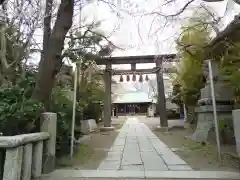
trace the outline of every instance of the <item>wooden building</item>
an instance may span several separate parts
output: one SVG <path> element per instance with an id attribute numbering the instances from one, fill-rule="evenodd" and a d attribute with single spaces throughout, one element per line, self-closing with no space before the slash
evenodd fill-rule
<path id="1" fill-rule="evenodd" d="M 112 105 L 114 116 L 118 116 L 135 115 L 144 115 L 148 116 L 149 113 L 149 109 L 151 109 L 153 102 L 154 101 L 150 98 L 149 98 L 147 93 L 135 91 L 133 92 L 129 92 L 122 94 L 118 94 L 114 100 L 113 99 Z"/>

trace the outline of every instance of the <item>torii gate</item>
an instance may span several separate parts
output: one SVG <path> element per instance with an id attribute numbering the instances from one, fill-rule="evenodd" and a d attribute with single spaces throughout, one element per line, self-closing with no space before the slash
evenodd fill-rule
<path id="1" fill-rule="evenodd" d="M 104 105 L 104 128 L 101 130 L 109 130 L 114 129 L 111 125 L 111 109 L 112 111 L 111 102 L 111 79 L 112 75 L 120 75 L 125 73 L 129 74 L 131 73 L 152 74 L 156 73 L 157 80 L 157 84 L 158 98 L 157 97 L 158 105 L 158 111 L 160 114 L 160 126 L 163 127 L 168 127 L 168 123 L 166 111 L 166 103 L 164 86 L 163 73 L 174 73 L 171 69 L 165 68 L 163 70 L 163 62 L 175 62 L 176 60 L 176 54 L 167 54 L 163 55 L 156 55 L 134 56 L 112 57 L 106 57 L 96 60 L 96 64 L 99 65 L 106 65 L 106 67 L 104 73 L 105 90 Z M 156 67 L 152 69 L 136 69 L 136 64 L 138 63 L 155 63 Z M 112 65 L 115 64 L 113 65 L 120 64 L 131 64 L 131 69 L 129 70 L 112 70 Z"/>

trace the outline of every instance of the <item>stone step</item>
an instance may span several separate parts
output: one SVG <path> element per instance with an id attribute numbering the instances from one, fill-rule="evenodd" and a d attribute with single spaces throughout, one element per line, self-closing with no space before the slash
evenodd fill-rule
<path id="1" fill-rule="evenodd" d="M 231 172 L 217 171 L 129 171 L 121 170 L 117 171 L 109 170 L 75 170 L 59 169 L 50 174 L 44 175 L 41 178 L 41 180 L 124 180 L 122 179 L 128 180 L 130 179 L 134 180 L 139 180 L 143 179 L 150 180 L 206 180 L 235 180 L 240 179 L 240 173 Z"/>

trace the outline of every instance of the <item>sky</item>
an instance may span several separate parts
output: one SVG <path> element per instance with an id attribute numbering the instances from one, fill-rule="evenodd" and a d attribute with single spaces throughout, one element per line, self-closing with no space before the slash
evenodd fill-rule
<path id="1" fill-rule="evenodd" d="M 200 3 L 203 3 L 211 7 L 218 16 L 223 16 L 227 6 L 228 9 L 227 14 L 222 21 L 223 27 L 233 19 L 234 15 L 240 10 L 238 5 L 234 4 L 232 0 L 225 1 L 218 3 L 204 3 L 203 1 L 197 0 L 179 19 L 174 20 L 170 23 L 165 28 L 161 28 L 158 32 L 154 33 L 159 27 L 163 27 L 165 22 L 165 18 L 159 18 L 152 24 L 154 17 L 153 15 L 147 16 L 146 14 L 153 12 L 153 10 L 160 11 L 166 14 L 174 14 L 188 1 L 184 0 L 177 0 L 171 5 L 164 8 L 155 9 L 165 1 L 163 0 L 131 0 L 125 3 L 126 0 L 115 0 L 111 1 L 117 4 L 120 10 L 121 18 L 117 18 L 116 13 L 110 13 L 108 4 L 98 3 L 94 3 L 85 7 L 82 12 L 82 17 L 90 22 L 93 20 L 104 20 L 100 29 L 107 34 L 112 32 L 111 40 L 116 45 L 125 49 L 124 51 L 120 50 L 114 52 L 112 56 L 123 56 L 142 55 L 159 54 L 176 53 L 174 41 L 179 34 L 179 30 L 185 19 L 193 13 L 194 9 L 199 8 Z M 154 67 L 154 64 L 137 64 L 137 69 L 142 68 L 150 68 Z M 118 69 L 130 69 L 130 65 L 118 65 L 112 67 Z M 139 12 L 146 15 L 144 16 L 135 16 L 133 12 Z M 113 78 L 119 82 L 119 76 Z M 113 34 L 112 30 L 117 27 L 118 28 Z M 134 11 L 130 13 L 125 13 L 125 11 Z M 149 77 L 154 79 L 154 74 Z M 165 66 L 172 66 L 169 64 L 165 64 Z M 153 30 L 149 30 L 151 26 Z M 166 75 L 164 79 L 168 79 Z"/>
<path id="2" fill-rule="evenodd" d="M 110 12 L 107 4 L 99 3 L 101 4 L 94 3 L 89 5 L 84 8 L 82 12 L 83 16 L 90 21 L 94 20 L 104 20 L 100 29 L 107 34 L 107 33 L 111 33 L 115 26 L 119 26 L 119 30 L 115 31 L 110 39 L 118 46 L 122 47 L 127 49 L 124 51 L 115 51 L 112 56 L 139 55 L 154 54 L 158 53 L 162 54 L 175 52 L 175 47 L 174 40 L 178 34 L 179 30 L 183 21 L 176 20 L 171 24 L 169 24 L 166 28 L 162 29 L 157 33 L 153 33 L 149 32 L 149 28 L 154 18 L 154 15 L 148 16 L 138 16 L 134 17 L 134 15 L 125 13 L 125 11 L 131 11 L 131 9 L 142 12 L 142 14 L 146 14 L 151 12 L 157 7 L 165 1 L 163 0 L 130 0 L 132 6 L 126 7 L 129 3 L 123 3 L 127 0 L 114 0 L 117 1 L 121 1 L 121 8 L 120 13 L 122 17 L 121 19 L 116 18 L 116 14 Z M 176 0 L 176 3 L 170 6 L 163 8 L 158 11 L 164 12 L 168 14 L 176 12 L 186 3 L 186 0 Z M 222 15 L 224 13 L 227 2 L 228 1 L 224 1 L 220 3 L 204 3 L 212 8 L 218 15 Z M 186 11 L 184 14 L 185 17 L 190 15 L 197 6 L 204 1 L 196 0 L 196 2 L 192 5 L 190 10 Z M 224 22 L 225 24 L 232 20 L 233 16 L 236 12 L 232 11 L 229 11 L 228 16 L 225 17 Z M 163 18 L 155 22 L 153 26 L 155 30 L 160 27 L 165 23 Z M 159 47 L 160 48 L 156 48 L 156 42 Z M 229 0 L 229 4 L 231 4 L 232 0 Z M 133 6 L 136 8 L 130 8 Z"/>
<path id="3" fill-rule="evenodd" d="M 179 34 L 179 30 L 181 26 L 186 20 L 201 3 L 204 3 L 212 8 L 216 15 L 221 16 L 224 14 L 226 7 L 228 8 L 228 12 L 222 21 L 222 29 L 233 19 L 233 16 L 240 12 L 240 6 L 233 3 L 233 0 L 226 0 L 219 3 L 207 3 L 200 0 L 196 0 L 178 19 L 167 20 L 168 24 L 165 26 L 166 19 L 158 16 L 153 23 L 155 17 L 153 14 L 148 15 L 153 12 L 161 12 L 165 14 L 174 14 L 180 10 L 188 0 L 176 0 L 171 5 L 165 6 L 161 6 L 166 0 L 104 0 L 115 5 L 112 10 L 107 3 L 100 3 L 95 0 L 92 0 L 91 3 L 84 7 L 81 11 L 81 17 L 78 12 L 73 24 L 88 23 L 94 21 L 103 21 L 99 29 L 107 35 L 111 34 L 110 39 L 115 45 L 126 50 L 118 50 L 113 53 L 113 56 L 122 56 L 145 55 L 176 53 L 174 41 Z M 150 68 L 154 67 L 154 64 L 137 64 L 137 69 L 142 68 Z M 130 65 L 120 65 L 112 67 L 116 69 L 130 69 Z M 113 79 L 119 82 L 119 76 L 114 76 Z M 166 75 L 164 77 L 166 81 L 170 78 Z M 156 75 L 150 75 L 149 78 L 154 78 Z M 120 18 L 115 15 L 119 13 L 121 17 Z M 39 38 L 41 41 L 41 31 L 39 31 L 40 37 Z M 37 56 L 33 59 L 38 59 L 41 57 Z M 165 64 L 165 66 L 171 66 L 171 64 Z"/>

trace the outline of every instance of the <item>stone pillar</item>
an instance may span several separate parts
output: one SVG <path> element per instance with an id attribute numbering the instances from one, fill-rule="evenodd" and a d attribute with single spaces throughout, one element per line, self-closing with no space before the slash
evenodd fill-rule
<path id="1" fill-rule="evenodd" d="M 45 142 L 43 152 L 43 163 L 42 165 L 43 171 L 42 171 L 44 174 L 52 172 L 54 169 L 55 171 L 55 160 L 56 148 L 56 144 L 57 118 L 57 114 L 55 113 L 50 112 L 46 112 L 41 114 L 40 119 L 41 126 L 40 127 L 41 132 L 46 132 L 50 133 L 50 139 Z"/>
<path id="2" fill-rule="evenodd" d="M 115 109 L 116 108 L 112 108 L 112 117 L 116 117 L 115 116 L 114 112 L 116 111 L 114 111 Z"/>
<path id="3" fill-rule="evenodd" d="M 240 115 L 240 109 L 237 109 L 232 111 L 233 118 L 233 122 L 234 132 L 236 144 L 236 150 L 239 157 L 240 157 L 240 123 L 239 119 Z"/>
<path id="4" fill-rule="evenodd" d="M 107 64 L 106 67 L 104 74 L 105 87 L 105 91 L 104 108 L 104 127 L 111 127 L 111 109 L 112 111 L 111 102 L 111 64 Z"/>
<path id="5" fill-rule="evenodd" d="M 157 112 L 159 112 L 160 118 L 160 126 L 163 127 L 168 127 L 168 123 L 166 109 L 166 102 L 165 95 L 164 84 L 162 66 L 162 60 L 156 60 L 156 65 L 157 73 L 156 71 L 157 85 L 157 91 L 158 93 L 157 104 L 158 102 L 157 109 L 158 107 Z"/>
<path id="6" fill-rule="evenodd" d="M 137 64 L 133 63 L 131 65 L 131 71 L 136 71 L 136 65 Z"/>
<path id="7" fill-rule="evenodd" d="M 184 116 L 184 122 L 187 122 L 187 111 L 186 106 L 187 105 L 183 104 Z"/>

